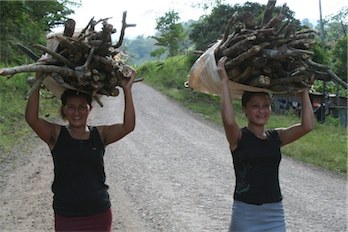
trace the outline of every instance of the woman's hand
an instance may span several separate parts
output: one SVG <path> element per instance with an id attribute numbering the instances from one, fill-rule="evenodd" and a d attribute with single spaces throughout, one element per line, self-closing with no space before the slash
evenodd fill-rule
<path id="1" fill-rule="evenodd" d="M 308 88 L 304 88 L 306 89 L 302 89 L 297 92 L 296 95 L 301 98 L 302 97 L 309 94 L 309 90 L 311 89 Z"/>
<path id="2" fill-rule="evenodd" d="M 128 77 L 121 78 L 120 82 L 121 86 L 124 90 L 127 89 L 131 89 L 131 87 L 133 83 L 137 73 L 136 72 L 134 69 L 129 67 L 129 73 Z"/>
<path id="3" fill-rule="evenodd" d="M 221 57 L 218 62 L 217 68 L 217 72 L 220 77 L 222 84 L 227 83 L 228 83 L 229 79 L 228 75 L 225 68 L 225 65 L 227 58 L 226 56 L 222 57 Z"/>

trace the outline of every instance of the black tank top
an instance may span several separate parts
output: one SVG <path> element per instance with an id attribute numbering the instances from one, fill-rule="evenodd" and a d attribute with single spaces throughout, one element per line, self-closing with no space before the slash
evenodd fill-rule
<path id="1" fill-rule="evenodd" d="M 232 153 L 233 161 L 236 179 L 236 184 L 234 194 L 234 199 L 247 203 L 259 205 L 265 203 L 280 202 L 282 198 L 279 182 L 279 166 L 281 159 L 281 154 L 280 147 L 281 143 L 279 137 L 278 132 L 274 130 L 266 130 L 266 139 L 261 139 L 257 137 L 246 128 L 242 128 L 242 136 L 237 148 Z"/>
<path id="2" fill-rule="evenodd" d="M 53 209 L 56 214 L 64 216 L 86 216 L 98 213 L 108 209 L 111 205 L 108 192 L 108 187 L 105 183 L 105 179 L 104 162 L 103 158 L 105 151 L 98 131 L 96 127 L 90 127 L 90 136 L 88 140 L 79 140 L 71 137 L 66 127 L 62 126 L 57 142 L 51 152 L 53 157 L 54 167 L 54 180 L 52 186 L 52 190 L 54 194 L 53 201 Z"/>

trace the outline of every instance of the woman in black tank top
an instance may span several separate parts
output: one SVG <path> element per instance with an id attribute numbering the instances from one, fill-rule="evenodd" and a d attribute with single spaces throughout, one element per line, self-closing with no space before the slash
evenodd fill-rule
<path id="1" fill-rule="evenodd" d="M 265 126 L 271 114 L 271 99 L 269 94 L 265 92 L 244 92 L 242 98 L 242 109 L 248 121 L 247 127 L 240 128 L 235 119 L 235 117 L 229 85 L 234 84 L 229 79 L 225 69 L 226 57 L 222 57 L 218 63 L 217 71 L 221 80 L 221 114 L 227 140 L 228 140 L 232 156 L 236 180 L 234 195 L 234 202 L 232 208 L 232 216 L 229 231 L 286 231 L 282 198 L 279 183 L 278 171 L 281 158 L 281 147 L 298 139 L 312 130 L 314 117 L 311 102 L 309 97 L 308 90 L 304 90 L 299 93 L 301 100 L 302 110 L 301 122 L 286 128 L 279 128 L 266 131 Z"/>
<path id="2" fill-rule="evenodd" d="M 39 137 L 48 144 L 52 154 L 54 165 L 54 178 L 52 186 L 53 195 L 53 207 L 55 218 L 55 231 L 111 231 L 112 218 L 111 207 L 108 191 L 108 186 L 105 182 L 104 159 L 105 147 L 109 144 L 119 140 L 135 129 L 135 113 L 131 89 L 136 73 L 133 69 L 131 77 L 120 81 L 124 93 L 125 107 L 124 118 L 122 123 L 110 125 L 104 125 L 93 127 L 87 125 L 87 119 L 92 107 L 92 97 L 88 94 L 83 92 L 68 89 L 62 94 L 61 99 L 62 103 L 61 112 L 62 117 L 67 121 L 67 125 L 60 125 L 46 121 L 38 116 L 39 108 L 39 88 L 34 92 L 28 100 L 26 109 L 25 118 L 27 122 Z M 37 80 L 40 74 L 37 74 Z"/>

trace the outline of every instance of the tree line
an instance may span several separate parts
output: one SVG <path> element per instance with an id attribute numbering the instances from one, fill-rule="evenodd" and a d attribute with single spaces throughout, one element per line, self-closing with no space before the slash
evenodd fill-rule
<path id="1" fill-rule="evenodd" d="M 16 45 L 19 43 L 25 45 L 41 44 L 46 45 L 46 33 L 51 31 L 55 27 L 64 24 L 70 14 L 74 13 L 72 7 L 80 5 L 80 1 L 74 0 L 33 1 L 25 0 L 21 1 L 0 1 L 0 26 L 1 30 L 0 37 L 0 63 L 3 65 L 16 64 L 14 65 L 22 64 L 27 58 L 24 54 L 19 51 Z"/>

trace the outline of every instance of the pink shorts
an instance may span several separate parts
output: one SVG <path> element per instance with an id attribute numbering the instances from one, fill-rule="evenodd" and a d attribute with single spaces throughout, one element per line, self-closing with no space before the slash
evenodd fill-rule
<path id="1" fill-rule="evenodd" d="M 100 231 L 111 232 L 112 218 L 112 213 L 111 209 L 109 209 L 105 211 L 104 212 L 89 216 L 79 217 L 68 217 L 62 216 L 55 214 L 55 231 Z"/>

